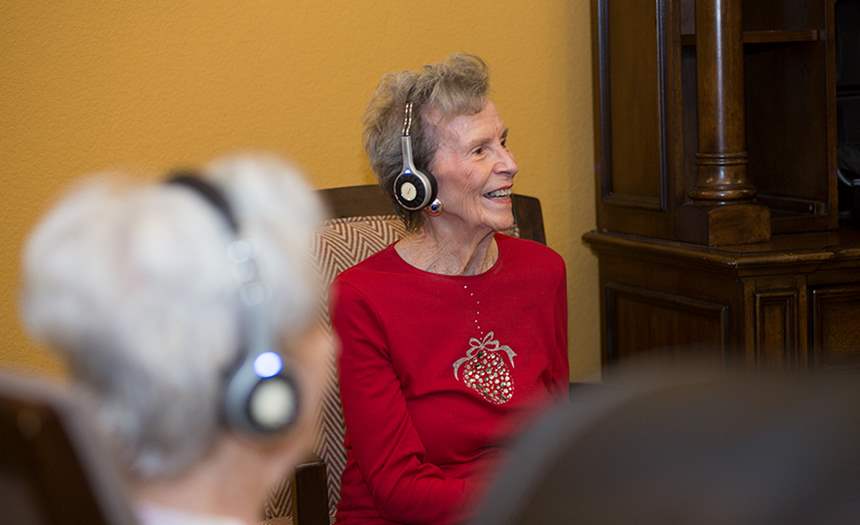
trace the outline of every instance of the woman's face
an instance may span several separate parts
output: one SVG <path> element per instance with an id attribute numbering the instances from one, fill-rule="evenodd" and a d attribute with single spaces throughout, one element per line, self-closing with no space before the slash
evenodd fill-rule
<path id="1" fill-rule="evenodd" d="M 519 169 L 506 144 L 508 132 L 493 103 L 489 101 L 478 114 L 464 115 L 436 121 L 436 131 L 439 144 L 430 166 L 430 170 L 438 181 L 438 198 L 443 202 L 443 212 L 439 219 L 457 219 L 466 227 L 479 232 L 483 230 L 503 231 L 513 226 L 512 206 L 510 195 L 514 177 Z M 431 113 L 428 120 L 435 121 Z"/>

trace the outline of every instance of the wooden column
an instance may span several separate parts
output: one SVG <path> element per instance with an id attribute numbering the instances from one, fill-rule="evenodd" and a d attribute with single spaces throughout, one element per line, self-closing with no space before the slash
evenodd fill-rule
<path id="1" fill-rule="evenodd" d="M 756 193 L 755 188 L 747 181 L 747 158 L 745 132 L 743 50 L 740 0 L 698 0 L 696 4 L 696 31 L 698 120 L 697 184 L 690 194 L 691 199 L 729 202 L 752 199 Z"/>
<path id="2" fill-rule="evenodd" d="M 698 150 L 696 154 L 696 185 L 689 193 L 690 202 L 681 209 L 682 218 L 680 235 L 684 240 L 712 245 L 740 244 L 767 241 L 770 237 L 770 220 L 769 209 L 751 202 L 757 192 L 747 176 L 747 158 L 745 132 L 744 87 L 744 62 L 741 0 L 696 0 L 696 48 L 698 119 Z"/>

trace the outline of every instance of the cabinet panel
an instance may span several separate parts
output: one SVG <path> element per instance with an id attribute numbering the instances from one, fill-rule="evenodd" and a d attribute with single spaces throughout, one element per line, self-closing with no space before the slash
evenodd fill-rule
<path id="1" fill-rule="evenodd" d="M 812 321 L 813 365 L 817 368 L 860 368 L 860 323 L 856 320 L 860 319 L 860 286 L 848 286 L 816 289 L 812 291 L 813 312 Z"/>
<path id="2" fill-rule="evenodd" d="M 665 210 L 668 187 L 668 168 L 666 159 L 665 60 L 664 0 L 645 2 L 638 0 L 597 0 L 596 5 L 596 70 L 598 95 L 597 122 L 600 130 L 598 180 L 603 202 L 610 205 L 655 210 Z"/>
<path id="3" fill-rule="evenodd" d="M 792 0 L 788 3 L 784 0 L 746 0 L 742 2 L 743 10 L 744 29 L 768 31 L 779 30 L 800 30 L 812 27 L 822 27 L 825 20 L 825 11 L 831 1 L 813 0 Z"/>
<path id="4" fill-rule="evenodd" d="M 709 356 L 719 360 L 726 359 L 726 348 L 729 338 L 729 306 L 678 295 L 659 292 L 610 282 L 604 286 L 604 317 L 606 325 L 606 361 L 614 361 L 647 352 L 651 355 L 660 354 L 671 357 L 683 352 L 685 356 L 694 353 L 699 357 Z"/>
<path id="5" fill-rule="evenodd" d="M 780 366 L 793 366 L 798 364 L 798 331 L 799 327 L 798 316 L 799 307 L 798 293 L 795 289 L 760 293 L 755 294 L 756 332 L 756 365 L 765 367 Z"/>

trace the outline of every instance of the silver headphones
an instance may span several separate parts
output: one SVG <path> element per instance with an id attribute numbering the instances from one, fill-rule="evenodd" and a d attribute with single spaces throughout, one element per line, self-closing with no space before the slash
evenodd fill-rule
<path id="1" fill-rule="evenodd" d="M 394 180 L 394 195 L 397 202 L 401 207 L 411 211 L 416 211 L 432 205 L 439 205 L 435 201 L 437 193 L 437 183 L 435 178 L 432 174 L 420 172 L 414 165 L 410 132 L 411 128 L 413 103 L 407 100 L 404 112 L 404 120 L 401 139 L 401 148 L 403 163 L 401 171 Z"/>
<path id="2" fill-rule="evenodd" d="M 269 329 L 265 314 L 266 292 L 251 244 L 242 238 L 238 221 L 222 191 L 192 171 L 177 171 L 170 175 L 165 183 L 190 189 L 215 209 L 228 226 L 234 237 L 228 248 L 228 256 L 234 264 L 238 277 L 240 348 L 236 362 L 226 371 L 222 403 L 222 415 L 227 427 L 248 434 L 271 434 L 283 431 L 297 420 L 299 413 L 300 400 L 298 384 L 281 355 L 277 352 L 275 342 Z"/>

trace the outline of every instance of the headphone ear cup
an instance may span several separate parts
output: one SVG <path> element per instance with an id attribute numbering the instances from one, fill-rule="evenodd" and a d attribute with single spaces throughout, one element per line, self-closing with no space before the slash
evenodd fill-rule
<path id="1" fill-rule="evenodd" d="M 434 176 L 415 170 L 408 168 L 404 168 L 394 181 L 394 196 L 400 206 L 411 211 L 417 211 L 427 206 L 436 198 L 437 190 L 437 183 Z"/>
<path id="2" fill-rule="evenodd" d="M 401 144 L 402 168 L 394 181 L 393 187 L 395 199 L 400 206 L 411 211 L 418 211 L 429 205 L 436 198 L 437 186 L 435 178 L 432 174 L 426 174 L 415 168 L 412 151 L 412 142 L 409 133 L 409 125 L 411 121 L 411 103 L 407 103 L 404 125 L 404 133 L 401 137 Z"/>
<path id="3" fill-rule="evenodd" d="M 255 368 L 255 362 L 250 360 L 243 363 L 227 380 L 223 407 L 225 420 L 228 427 L 246 434 L 275 434 L 283 431 L 295 423 L 299 415 L 300 399 L 298 383 L 291 373 L 285 370 L 269 377 L 261 376 Z"/>

